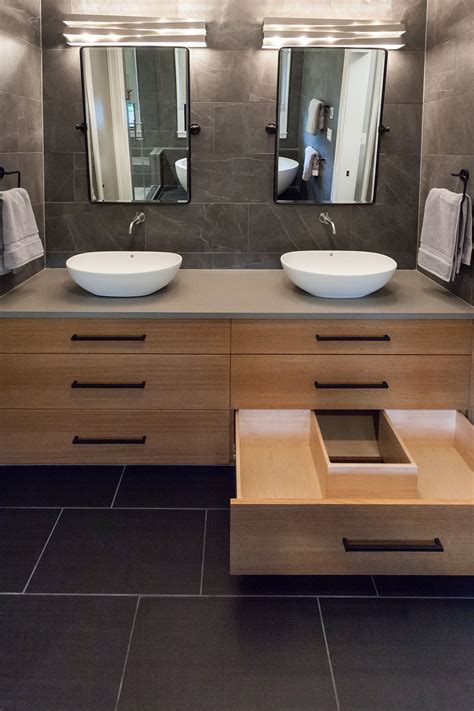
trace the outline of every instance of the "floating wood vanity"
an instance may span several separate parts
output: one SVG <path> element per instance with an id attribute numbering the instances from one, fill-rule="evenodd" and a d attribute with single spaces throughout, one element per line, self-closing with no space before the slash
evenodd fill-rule
<path id="1" fill-rule="evenodd" d="M 231 504 L 231 572 L 237 574 L 473 574 L 474 510 L 474 432 L 469 420 L 473 330 L 471 309 L 419 275 L 419 287 L 439 301 L 439 311 L 408 313 L 378 307 L 372 314 L 357 312 L 322 312 L 325 303 L 291 292 L 308 312 L 275 314 L 269 305 L 254 318 L 240 306 L 233 278 L 257 279 L 258 275 L 239 277 L 230 272 L 221 277 L 220 292 L 207 295 L 216 307 L 192 313 L 193 294 L 183 273 L 174 308 L 165 308 L 173 291 L 142 300 L 103 300 L 81 295 L 58 272 L 44 274 L 27 283 L 36 290 L 35 307 L 25 285 L 0 300 L 4 318 L 0 318 L 0 434 L 2 463 L 160 464 L 226 464 L 236 457 L 237 493 Z M 49 289 L 41 312 L 42 283 Z M 54 295 L 56 309 L 46 307 Z M 231 298 L 237 301 L 232 312 L 228 304 Z M 177 297 L 188 299 L 186 309 Z"/>

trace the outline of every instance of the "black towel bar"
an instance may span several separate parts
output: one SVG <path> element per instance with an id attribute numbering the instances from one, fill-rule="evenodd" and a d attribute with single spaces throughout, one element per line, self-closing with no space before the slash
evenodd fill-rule
<path id="1" fill-rule="evenodd" d="M 18 187 L 21 187 L 21 172 L 19 171 L 6 171 L 4 167 L 0 167 L 0 180 L 4 178 L 5 176 L 10 175 L 17 175 L 18 177 Z"/>

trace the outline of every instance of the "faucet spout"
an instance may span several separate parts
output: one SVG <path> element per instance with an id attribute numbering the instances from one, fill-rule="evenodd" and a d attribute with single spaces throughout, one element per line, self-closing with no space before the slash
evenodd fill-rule
<path id="1" fill-rule="evenodd" d="M 131 235 L 133 234 L 133 230 L 135 225 L 143 223 L 145 220 L 145 214 L 142 212 L 137 212 L 131 222 L 129 226 L 129 230 L 128 234 Z"/>
<path id="2" fill-rule="evenodd" d="M 329 216 L 328 212 L 326 211 L 321 213 L 320 212 L 319 219 L 320 223 L 328 225 L 330 225 L 332 230 L 332 234 L 336 236 L 336 227 L 335 223 Z"/>

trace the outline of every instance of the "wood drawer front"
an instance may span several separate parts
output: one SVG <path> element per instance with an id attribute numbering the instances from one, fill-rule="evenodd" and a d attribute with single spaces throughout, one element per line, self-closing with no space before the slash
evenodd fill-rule
<path id="1" fill-rule="evenodd" d="M 75 409 L 214 409 L 229 409 L 230 356 L 220 355 L 156 355 L 140 356 L 119 354 L 115 355 L 34 355 L 0 355 L 0 408 Z"/>
<path id="2" fill-rule="evenodd" d="M 297 356 L 233 355 L 231 367 L 231 402 L 234 409 L 252 408 L 365 409 L 408 408 L 467 409 L 469 397 L 470 356 L 366 356 L 344 355 L 337 358 L 330 356 Z M 327 388 L 323 386 L 334 385 L 375 385 L 375 388 Z"/>
<path id="3" fill-rule="evenodd" d="M 230 320 L 170 320 L 112 319 L 44 319 L 1 319 L 0 324 L 0 352 L 5 353 L 128 353 L 225 354 L 230 352 Z"/>
<path id="4" fill-rule="evenodd" d="M 6 464 L 228 464 L 229 458 L 230 411 L 129 411 L 125 412 L 101 411 L 0 410 L 0 462 Z M 91 443 L 73 444 L 74 437 L 79 437 L 81 442 L 85 440 L 110 439 L 137 440 L 129 443 Z M 141 443 L 145 435 L 147 441 Z"/>
<path id="5" fill-rule="evenodd" d="M 322 320 L 318 321 L 306 320 L 253 320 L 253 321 L 232 321 L 232 352 L 238 354 L 437 354 L 470 354 L 471 350 L 470 322 L 453 320 L 405 320 L 401 321 L 387 320 Z"/>
<path id="6" fill-rule="evenodd" d="M 233 502 L 231 510 L 231 574 L 240 575 L 266 574 L 271 575 L 339 574 L 386 575 L 474 575 L 474 542 L 472 534 L 474 523 L 474 507 L 467 505 L 426 505 L 408 504 L 386 505 L 340 504 L 289 505 L 273 504 L 249 504 Z M 445 552 L 346 552 L 343 543 L 344 537 L 350 540 L 389 541 L 433 541 L 438 537 Z"/>

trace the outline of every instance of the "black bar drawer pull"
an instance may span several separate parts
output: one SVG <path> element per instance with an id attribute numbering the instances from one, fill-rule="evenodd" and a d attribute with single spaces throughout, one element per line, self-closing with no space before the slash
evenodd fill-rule
<path id="1" fill-rule="evenodd" d="M 316 381 L 314 384 L 316 389 L 389 389 L 389 384 L 385 381 L 378 383 L 324 383 Z"/>
<path id="2" fill-rule="evenodd" d="M 422 540 L 418 541 L 412 540 L 405 541 L 401 540 L 350 540 L 344 537 L 342 540 L 346 552 L 443 552 L 444 548 L 439 538 L 435 538 L 432 540 Z"/>
<path id="3" fill-rule="evenodd" d="M 376 336 L 322 336 L 318 334 L 316 336 L 316 340 L 322 342 L 342 341 L 351 342 L 363 341 L 380 342 L 387 342 L 391 341 L 390 335 Z"/>
<path id="4" fill-rule="evenodd" d="M 145 389 L 146 381 L 135 383 L 91 383 L 85 382 L 83 383 L 76 380 L 71 383 L 71 388 L 76 389 Z"/>
<path id="5" fill-rule="evenodd" d="M 146 442 L 146 435 L 139 438 L 83 438 L 76 435 L 71 442 L 75 445 L 116 445 L 120 444 L 133 445 L 144 445 Z"/>
<path id="6" fill-rule="evenodd" d="M 136 335 L 126 336 L 120 335 L 112 336 L 114 335 L 106 336 L 82 335 L 75 334 L 71 337 L 71 341 L 117 341 L 121 342 L 128 341 L 140 341 L 142 342 L 146 340 L 146 334 L 142 335 Z"/>

